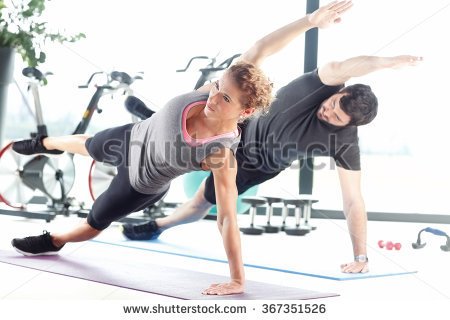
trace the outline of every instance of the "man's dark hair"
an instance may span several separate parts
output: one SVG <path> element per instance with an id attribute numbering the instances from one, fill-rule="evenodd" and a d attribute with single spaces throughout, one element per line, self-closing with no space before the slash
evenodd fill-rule
<path id="1" fill-rule="evenodd" d="M 346 94 L 340 98 L 340 103 L 341 109 L 348 115 L 351 117 L 349 125 L 353 125 L 358 126 L 370 123 L 377 115 L 378 105 L 378 101 L 370 86 L 362 84 L 355 84 L 346 87 L 341 90 L 341 92 Z"/>

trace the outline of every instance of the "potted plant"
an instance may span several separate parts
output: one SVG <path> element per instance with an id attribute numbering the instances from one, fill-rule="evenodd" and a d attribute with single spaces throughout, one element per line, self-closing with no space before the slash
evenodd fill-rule
<path id="1" fill-rule="evenodd" d="M 45 9 L 45 5 L 51 0 L 0 0 L 0 146 L 2 142 L 2 123 L 4 118 L 3 114 L 5 109 L 7 88 L 8 84 L 11 83 L 13 75 L 13 65 L 15 53 L 19 53 L 27 66 L 35 67 L 46 61 L 46 55 L 44 51 L 44 45 L 47 41 L 63 43 L 66 42 L 74 42 L 86 36 L 82 33 L 71 35 L 65 35 L 59 32 L 54 32 L 50 30 L 47 22 L 43 19 L 42 14 Z"/>
<path id="2" fill-rule="evenodd" d="M 47 40 L 60 43 L 69 42 L 74 42 L 86 36 L 82 33 L 67 36 L 60 33 L 49 31 L 47 22 L 42 20 L 42 13 L 44 12 L 46 3 L 51 0 L 0 0 L 0 47 L 15 49 L 22 57 L 24 61 L 28 66 L 34 67 L 46 61 L 46 55 L 43 50 L 43 46 Z"/>

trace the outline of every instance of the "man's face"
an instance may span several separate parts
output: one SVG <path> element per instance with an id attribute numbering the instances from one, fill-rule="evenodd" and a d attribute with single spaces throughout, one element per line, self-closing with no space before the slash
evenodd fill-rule
<path id="1" fill-rule="evenodd" d="M 317 117 L 322 121 L 326 122 L 335 126 L 346 126 L 351 121 L 351 117 L 342 110 L 340 106 L 340 101 L 341 97 L 345 95 L 345 93 L 336 93 L 329 98 L 324 101 L 320 106 L 317 112 Z"/>

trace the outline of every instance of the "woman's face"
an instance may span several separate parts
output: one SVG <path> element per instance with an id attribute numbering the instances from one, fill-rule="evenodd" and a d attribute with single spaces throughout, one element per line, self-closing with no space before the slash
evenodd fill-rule
<path id="1" fill-rule="evenodd" d="M 214 82 L 209 94 L 209 97 L 204 111 L 207 117 L 227 120 L 236 119 L 237 122 L 241 116 L 246 115 L 247 112 L 243 107 L 241 103 L 242 97 L 244 93 L 238 88 L 233 78 L 229 74 L 225 73 L 220 79 Z"/>

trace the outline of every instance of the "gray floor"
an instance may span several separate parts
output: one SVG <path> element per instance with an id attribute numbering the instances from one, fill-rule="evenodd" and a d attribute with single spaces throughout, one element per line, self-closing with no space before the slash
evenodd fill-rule
<path id="1" fill-rule="evenodd" d="M 418 230 L 429 225 L 405 223 L 369 222 L 368 242 L 372 273 L 383 272 L 411 271 L 416 270 L 416 274 L 345 281 L 330 280 L 246 267 L 246 279 L 273 284 L 298 287 L 302 289 L 338 293 L 339 297 L 311 300 L 310 303 L 324 303 L 329 311 L 323 315 L 314 315 L 314 319 L 327 319 L 331 315 L 335 318 L 346 315 L 351 319 L 359 319 L 360 312 L 365 313 L 365 320 L 387 315 L 397 315 L 407 319 L 417 319 L 428 314 L 431 307 L 435 312 L 448 310 L 450 299 L 450 279 L 448 275 L 450 264 L 450 253 L 444 253 L 439 248 L 444 239 L 427 237 L 427 246 L 420 250 L 412 250 L 410 243 L 415 241 Z M 32 312 L 27 309 L 16 309 L 16 305 L 25 300 L 36 308 L 53 312 L 66 310 L 64 306 L 69 306 L 74 313 L 83 316 L 84 308 L 78 309 L 77 305 L 93 306 L 94 311 L 104 313 L 103 306 L 109 311 L 111 305 L 118 310 L 125 304 L 187 303 L 176 299 L 48 273 L 0 263 L 0 305 L 3 310 L 14 309 L 17 314 Z M 352 260 L 352 252 L 345 221 L 335 220 L 313 220 L 318 229 L 305 237 L 292 237 L 282 233 L 259 236 L 241 236 L 245 263 L 324 274 L 339 274 L 339 264 Z M 220 237 L 214 221 L 202 221 L 197 223 L 178 227 L 164 233 L 159 244 L 164 251 L 181 252 L 221 259 L 224 255 Z M 70 229 L 74 224 L 80 223 L 80 219 L 75 217 L 58 217 L 50 223 L 40 221 L 0 215 L 1 232 L 0 237 L 0 249 L 11 250 L 10 238 L 42 233 L 44 229 L 52 232 Z M 158 264 L 221 275 L 228 275 L 227 264 L 153 252 L 152 256 Z M 117 225 L 113 225 L 96 240 L 138 246 L 143 244 L 126 242 L 120 233 Z M 401 251 L 389 251 L 378 248 L 377 243 L 379 239 L 403 243 Z M 434 227 L 449 231 L 448 225 L 435 225 Z M 240 216 L 240 224 L 245 225 L 247 216 Z M 118 311 L 110 316 L 120 319 L 121 313 Z M 41 318 L 52 319 L 47 311 Z M 264 217 L 258 217 L 258 223 L 264 223 Z M 246 301 L 251 305 L 262 302 Z M 274 225 L 279 222 L 275 216 Z M 62 302 L 55 305 L 54 300 Z"/>

